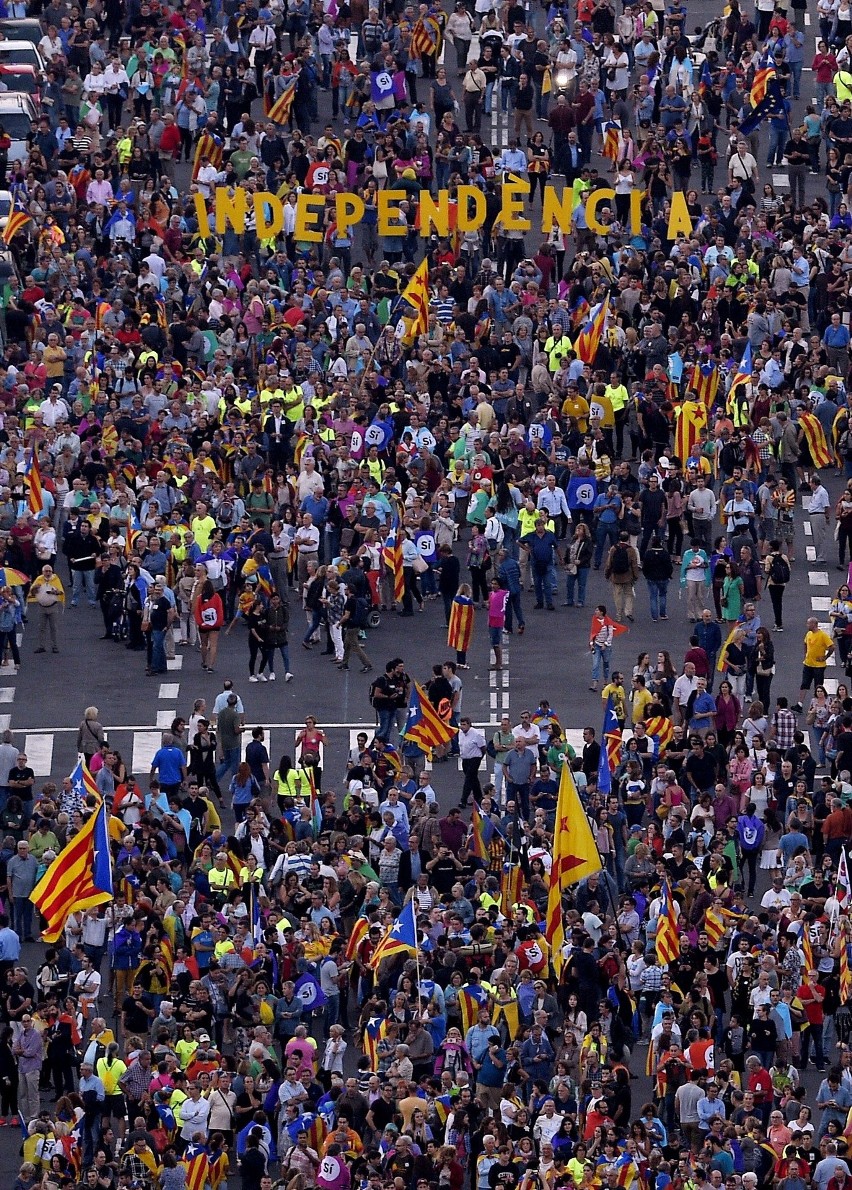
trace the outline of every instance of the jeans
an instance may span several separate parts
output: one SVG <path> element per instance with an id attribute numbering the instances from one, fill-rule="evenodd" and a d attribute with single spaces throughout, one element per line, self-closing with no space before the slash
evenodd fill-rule
<path id="1" fill-rule="evenodd" d="M 586 589 L 589 572 L 589 567 L 582 567 L 578 569 L 576 574 L 568 573 L 566 580 L 566 601 L 568 605 L 575 605 L 575 587 L 576 589 L 576 605 L 581 607 L 585 605 Z"/>
<path id="2" fill-rule="evenodd" d="M 776 128 L 770 122 L 769 129 L 769 142 L 767 162 L 767 166 L 782 165 L 784 149 L 788 138 L 787 128 Z"/>
<path id="3" fill-rule="evenodd" d="M 521 605 L 521 595 L 520 591 L 509 591 L 507 601 L 505 607 L 505 627 L 507 631 L 511 632 L 513 628 L 513 614 L 517 621 L 519 627 L 523 627 L 525 622 Z"/>
<path id="4" fill-rule="evenodd" d="M 221 783 L 225 775 L 233 771 L 235 774 L 240 764 L 240 747 L 223 749 L 223 760 L 217 765 L 215 773 L 217 782 Z"/>
<path id="5" fill-rule="evenodd" d="M 813 1044 L 815 1065 L 820 1069 L 825 1063 L 825 1058 L 823 1050 L 823 1029 L 821 1024 L 801 1030 L 801 1071 L 806 1068 L 810 1052 L 811 1044 Z"/>
<path id="6" fill-rule="evenodd" d="M 93 570 L 84 570 L 74 569 L 72 573 L 72 606 L 76 606 L 82 592 L 85 594 L 90 606 L 96 606 L 96 594 Z"/>
<path id="7" fill-rule="evenodd" d="M 321 606 L 312 610 L 312 619 L 303 638 L 303 643 L 307 644 L 312 636 L 317 632 L 321 624 L 324 608 Z"/>
<path id="8" fill-rule="evenodd" d="M 279 646 L 273 646 L 269 649 L 266 660 L 270 673 L 274 672 L 274 659 L 276 651 L 279 652 L 284 664 L 285 674 L 291 672 L 289 650 L 287 643 Z"/>
<path id="9" fill-rule="evenodd" d="M 22 941 L 32 938 L 33 905 L 28 897 L 14 897 L 12 910 L 13 928 Z"/>
<path id="10" fill-rule="evenodd" d="M 604 550 L 607 545 L 615 545 L 618 539 L 619 526 L 617 522 L 599 522 L 596 529 L 596 541 L 594 559 L 594 564 L 597 569 L 600 566 Z"/>
<path id="11" fill-rule="evenodd" d="M 667 600 L 668 580 L 647 580 L 649 594 L 650 610 L 652 620 L 656 621 L 659 617 L 667 615 Z"/>
<path id="12" fill-rule="evenodd" d="M 507 781 L 506 786 L 506 802 L 514 800 L 520 808 L 521 816 L 525 819 L 529 817 L 529 784 L 517 784 Z"/>
<path id="13" fill-rule="evenodd" d="M 799 61 L 789 62 L 792 73 L 793 91 L 793 99 L 800 99 L 801 79 L 803 67 L 803 62 Z"/>
<path id="14" fill-rule="evenodd" d="M 167 669 L 166 660 L 165 641 L 166 633 L 165 629 L 152 629 L 151 636 L 152 645 L 151 666 L 152 673 L 165 672 Z"/>
<path id="15" fill-rule="evenodd" d="M 544 604 L 549 608 L 553 607 L 553 599 L 556 588 L 556 579 L 554 567 L 550 566 L 544 574 L 539 574 L 535 568 L 533 572 L 536 606 Z"/>
<path id="16" fill-rule="evenodd" d="M 383 708 L 377 710 L 379 721 L 375 733 L 376 737 L 386 742 L 390 740 L 390 736 L 394 723 L 394 708 Z"/>
<path id="17" fill-rule="evenodd" d="M 610 673 L 611 646 L 603 646 L 595 644 L 593 648 L 592 681 L 596 682 L 600 680 L 601 676 L 608 682 Z"/>

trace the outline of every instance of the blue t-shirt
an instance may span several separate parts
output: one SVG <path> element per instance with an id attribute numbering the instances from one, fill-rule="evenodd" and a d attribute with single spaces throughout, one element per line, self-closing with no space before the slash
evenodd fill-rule
<path id="1" fill-rule="evenodd" d="M 152 769 L 156 769 L 159 775 L 161 785 L 179 785 L 182 779 L 183 753 L 176 747 L 161 747 L 156 753 L 152 761 Z"/>

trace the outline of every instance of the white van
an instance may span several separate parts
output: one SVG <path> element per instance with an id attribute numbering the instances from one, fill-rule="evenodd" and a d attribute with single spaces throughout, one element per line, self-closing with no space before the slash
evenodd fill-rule
<path id="1" fill-rule="evenodd" d="M 0 63 L 10 65 L 31 65 L 43 74 L 46 67 L 46 63 L 40 49 L 29 40 L 14 40 L 2 38 L 0 42 Z"/>
<path id="2" fill-rule="evenodd" d="M 31 96 L 20 92 L 0 92 L 0 125 L 13 141 L 8 153 L 9 165 L 15 160 L 26 161 L 28 153 L 27 138 L 31 131 L 31 123 L 38 120 L 38 112 Z"/>

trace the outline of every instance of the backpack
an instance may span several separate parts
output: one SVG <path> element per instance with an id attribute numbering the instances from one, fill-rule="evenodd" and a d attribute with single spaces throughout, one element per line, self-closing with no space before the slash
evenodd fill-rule
<path id="1" fill-rule="evenodd" d="M 351 627 L 361 629 L 365 629 L 368 625 L 370 608 L 370 602 L 363 596 L 358 595 L 355 600 L 354 614 L 351 620 Z"/>
<path id="2" fill-rule="evenodd" d="M 613 575 L 622 575 L 627 574 L 630 570 L 630 559 L 628 549 L 626 545 L 619 543 L 614 546 L 610 562 L 610 570 Z"/>
<path id="3" fill-rule="evenodd" d="M 773 555 L 770 567 L 770 579 L 773 584 L 780 585 L 786 584 L 790 581 L 791 575 L 789 564 L 780 554 Z"/>

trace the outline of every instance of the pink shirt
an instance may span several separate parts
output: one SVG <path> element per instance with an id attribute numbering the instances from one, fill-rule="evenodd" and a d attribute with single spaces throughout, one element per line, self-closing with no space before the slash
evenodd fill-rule
<path id="1" fill-rule="evenodd" d="M 505 623 L 505 608 L 508 597 L 508 591 L 504 590 L 493 591 L 489 594 L 488 609 L 488 621 L 489 627 L 504 627 Z"/>

